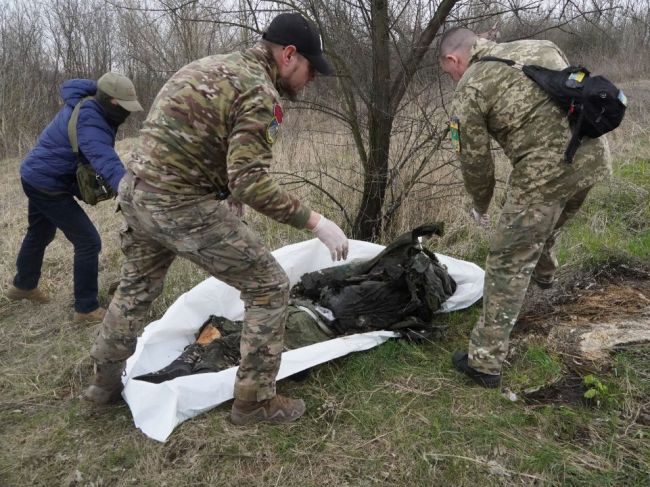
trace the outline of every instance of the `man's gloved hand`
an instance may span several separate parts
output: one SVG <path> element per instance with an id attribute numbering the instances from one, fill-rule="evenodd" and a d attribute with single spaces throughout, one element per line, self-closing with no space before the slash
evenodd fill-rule
<path id="1" fill-rule="evenodd" d="M 488 229 L 489 229 L 491 224 L 490 219 L 488 214 L 481 214 L 477 212 L 474 208 L 472 208 L 471 213 L 472 216 L 478 225 L 483 228 Z"/>
<path id="2" fill-rule="evenodd" d="M 333 222 L 321 215 L 320 219 L 314 228 L 311 230 L 320 241 L 329 249 L 332 261 L 345 260 L 347 259 L 348 251 L 348 239 L 342 230 Z"/>

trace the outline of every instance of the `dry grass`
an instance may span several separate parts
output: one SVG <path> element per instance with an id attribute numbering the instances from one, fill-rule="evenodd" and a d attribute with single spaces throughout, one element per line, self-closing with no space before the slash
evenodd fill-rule
<path id="1" fill-rule="evenodd" d="M 94 408 L 77 399 L 91 373 L 88 352 L 97 329 L 72 324 L 72 247 L 60 234 L 47 250 L 41 286 L 55 297 L 50 305 L 36 306 L 8 301 L 3 294 L 13 275 L 15 256 L 26 227 L 26 201 L 18 184 L 18 160 L 1 161 L 0 296 L 0 443 L 0 485 L 239 485 L 477 485 L 567 484 L 578 485 L 641 485 L 649 483 L 650 451 L 647 440 L 650 430 L 639 421 L 650 396 L 646 349 L 616 356 L 616 374 L 607 376 L 615 401 L 598 411 L 574 407 L 532 407 L 507 401 L 499 393 L 470 387 L 449 367 L 450 351 L 464 346 L 479 309 L 444 317 L 450 328 L 434 342 L 422 344 L 391 342 L 368 353 L 353 355 L 315 369 L 305 383 L 281 382 L 280 392 L 306 398 L 308 415 L 292 426 L 233 427 L 227 420 L 228 404 L 183 424 L 164 445 L 152 442 L 134 428 L 127 406 Z M 315 117 L 290 116 L 278 149 L 277 171 L 292 172 L 325 169 L 342 182 L 323 179 L 346 208 L 355 207 L 355 195 L 341 183 L 359 185 L 358 174 L 348 168 L 357 155 L 341 128 Z M 447 253 L 482 260 L 488 235 L 468 223 L 466 198 L 461 191 L 443 200 L 408 200 L 397 222 L 396 231 L 439 218 L 447 223 L 447 235 L 437 245 Z M 517 351 L 504 379 L 513 389 L 555 379 L 562 365 L 534 341 Z M 110 202 L 87 209 L 104 240 L 100 263 L 100 297 L 105 305 L 108 284 L 118 277 L 120 257 L 117 233 L 119 218 Z M 202 271 L 179 259 L 170 270 L 163 295 L 155 302 L 150 314 L 155 319 L 182 293 L 205 277 Z M 273 248 L 309 237 L 307 233 L 280 226 L 249 211 L 246 217 Z M 309 200 L 313 207 L 341 221 L 326 199 L 305 185 L 291 188 Z M 647 116 L 639 113 L 625 129 L 639 137 L 647 133 Z M 623 136 L 612 139 L 613 152 L 627 160 L 633 150 Z M 499 160 L 499 179 L 505 180 L 509 168 Z"/>

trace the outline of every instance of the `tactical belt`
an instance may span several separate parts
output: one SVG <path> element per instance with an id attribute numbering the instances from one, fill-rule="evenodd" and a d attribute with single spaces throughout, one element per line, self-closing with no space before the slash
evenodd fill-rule
<path id="1" fill-rule="evenodd" d="M 133 188 L 142 191 L 150 193 L 169 195 L 173 195 L 174 193 L 170 191 L 164 190 L 151 185 L 142 179 L 130 172 L 127 172 L 124 177 L 125 180 L 130 183 L 132 180 L 134 181 Z"/>
<path id="2" fill-rule="evenodd" d="M 131 172 L 127 172 L 124 177 L 128 182 L 135 181 L 133 187 L 141 191 L 158 194 L 169 195 L 174 195 L 178 193 L 176 193 L 156 187 L 148 183 Z M 230 196 L 230 192 L 227 188 L 224 190 L 215 191 L 215 195 L 216 199 L 221 200 L 226 200 Z"/>

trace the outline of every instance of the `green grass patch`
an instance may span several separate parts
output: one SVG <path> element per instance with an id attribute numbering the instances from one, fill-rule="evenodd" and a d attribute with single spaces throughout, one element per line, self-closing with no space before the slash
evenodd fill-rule
<path id="1" fill-rule="evenodd" d="M 559 356 L 550 354 L 544 345 L 529 345 L 523 352 L 513 365 L 507 371 L 507 379 L 512 388 L 527 388 L 533 386 L 538 386 L 551 383 L 558 379 L 562 374 L 562 362 Z"/>
<path id="2" fill-rule="evenodd" d="M 562 239 L 558 254 L 558 258 L 561 263 L 570 263 L 574 266 L 592 266 L 608 260 L 641 260 L 647 262 L 650 257 L 650 176 L 649 161 L 641 159 L 616 165 L 612 179 L 594 188 L 577 216 L 569 225 Z"/>

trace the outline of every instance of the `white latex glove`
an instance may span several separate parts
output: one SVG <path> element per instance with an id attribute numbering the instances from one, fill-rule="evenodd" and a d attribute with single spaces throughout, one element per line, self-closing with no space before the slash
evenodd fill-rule
<path id="1" fill-rule="evenodd" d="M 478 225 L 483 228 L 488 229 L 489 229 L 491 224 L 490 219 L 488 214 L 481 214 L 477 212 L 474 208 L 472 208 L 471 213 L 472 216 Z"/>
<path id="2" fill-rule="evenodd" d="M 242 218 L 244 214 L 244 205 L 240 202 L 234 199 L 230 196 L 227 199 L 228 206 L 230 211 L 236 216 L 239 218 Z"/>
<path id="3" fill-rule="evenodd" d="M 329 249 L 332 261 L 345 260 L 347 259 L 348 251 L 348 239 L 342 230 L 333 222 L 321 215 L 321 217 L 316 226 L 311 230 L 320 241 Z"/>

